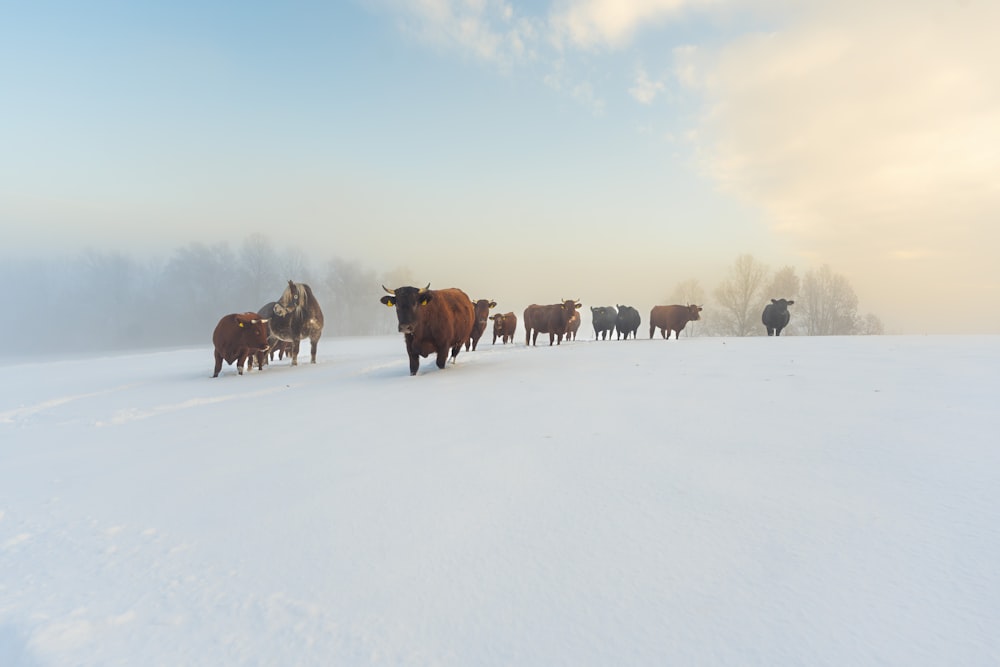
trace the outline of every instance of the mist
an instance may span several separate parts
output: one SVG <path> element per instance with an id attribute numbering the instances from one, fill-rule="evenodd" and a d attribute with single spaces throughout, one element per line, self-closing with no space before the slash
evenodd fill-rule
<path id="1" fill-rule="evenodd" d="M 774 272 L 791 265 L 801 277 L 827 266 L 854 288 L 860 314 L 875 314 L 887 333 L 1000 333 L 1000 298 L 998 162 L 1000 47 L 991 30 L 1000 18 L 997 3 L 848 2 L 837 3 L 616 3 L 612 12 L 592 3 L 511 4 L 499 13 L 491 3 L 338 3 L 335 7 L 233 15 L 211 8 L 194 21 L 184 3 L 166 9 L 65 7 L 57 25 L 43 7 L 23 6 L 0 26 L 0 61 L 22 63 L 5 81 L 10 104 L 0 125 L 0 225 L 5 241 L 0 273 L 20 322 L 49 322 L 53 312 L 74 318 L 72 334 L 51 326 L 18 326 L 8 355 L 45 341 L 48 351 L 204 342 L 221 314 L 257 308 L 277 295 L 287 279 L 310 282 L 331 318 L 327 335 L 363 335 L 391 328 L 376 306 L 383 279 L 465 289 L 472 297 L 494 298 L 505 311 L 575 297 L 590 305 L 632 304 L 642 313 L 671 299 L 678 285 L 696 280 L 705 294 L 705 330 L 718 318 L 713 294 L 738 256 L 751 255 Z M 239 267 L 243 240 L 257 235 L 282 259 L 268 276 Z M 337 283 L 331 261 L 353 282 Z"/>

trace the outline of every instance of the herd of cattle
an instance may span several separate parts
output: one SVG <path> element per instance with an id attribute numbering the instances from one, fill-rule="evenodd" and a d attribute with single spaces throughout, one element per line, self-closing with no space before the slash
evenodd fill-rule
<path id="1" fill-rule="evenodd" d="M 435 354 L 438 368 L 444 368 L 449 357 L 454 361 L 462 348 L 475 350 L 489 323 L 493 321 L 493 342 L 513 343 L 519 319 L 513 312 L 489 315 L 498 303 L 487 299 L 473 300 L 458 288 L 431 290 L 429 284 L 423 288 L 407 286 L 391 290 L 382 286 L 387 295 L 381 298 L 381 303 L 396 310 L 399 331 L 404 337 L 411 375 L 417 374 L 420 358 Z M 311 343 L 311 364 L 316 362 L 317 346 L 323 327 L 323 313 L 308 284 L 289 281 L 279 300 L 265 304 L 258 312 L 235 313 L 222 317 L 214 332 L 215 359 L 214 378 L 219 375 L 223 362 L 236 365 L 239 375 L 257 365 L 259 370 L 277 354 L 280 360 L 286 353 L 291 359 L 291 365 L 297 365 L 300 342 L 308 337 Z M 526 345 L 535 346 L 539 333 L 548 334 L 550 346 L 566 340 L 575 340 L 581 321 L 579 310 L 582 304 L 577 298 L 550 305 L 533 304 L 524 309 L 522 322 Z M 615 333 L 618 340 L 636 337 L 641 321 L 640 313 L 630 305 L 590 307 L 595 339 L 606 340 Z M 702 307 L 695 305 L 659 305 L 652 308 L 649 318 L 649 337 L 653 338 L 657 328 L 665 340 L 673 333 L 678 339 L 688 322 L 699 320 Z M 791 319 L 787 308 L 795 301 L 773 298 L 761 314 L 768 335 L 778 336 Z"/>

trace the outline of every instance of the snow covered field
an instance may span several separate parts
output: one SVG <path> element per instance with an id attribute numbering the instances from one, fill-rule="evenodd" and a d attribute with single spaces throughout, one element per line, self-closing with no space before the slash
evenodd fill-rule
<path id="1" fill-rule="evenodd" d="M 0 370 L 0 664 L 6 667 L 82 665 L 532 665 L 998 665 L 1000 653 L 1000 337 L 701 338 L 578 342 L 526 349 L 520 331 L 517 346 L 490 346 L 490 336 L 441 372 L 426 358 L 417 377 L 410 377 L 401 337 L 321 340 L 318 365 L 289 366 L 287 360 L 239 378 L 231 365 L 213 380 L 211 347 L 59 361 L 7 362 Z"/>

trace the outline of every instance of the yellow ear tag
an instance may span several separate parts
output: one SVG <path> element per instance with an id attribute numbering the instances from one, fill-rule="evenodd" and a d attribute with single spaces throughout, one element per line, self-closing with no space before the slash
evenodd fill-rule
<path id="1" fill-rule="evenodd" d="M 244 327 L 244 323 L 239 321 L 238 326 L 242 328 Z"/>
<path id="2" fill-rule="evenodd" d="M 386 306 L 391 308 L 392 307 L 394 306 L 394 302 L 392 299 L 388 299 L 386 302 Z"/>
<path id="3" fill-rule="evenodd" d="M 420 301 L 420 305 L 426 305 L 429 301 L 425 298 Z"/>

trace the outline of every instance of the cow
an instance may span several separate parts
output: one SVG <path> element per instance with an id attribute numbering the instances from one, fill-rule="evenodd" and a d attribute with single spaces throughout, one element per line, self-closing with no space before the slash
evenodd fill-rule
<path id="1" fill-rule="evenodd" d="M 608 306 L 590 307 L 592 314 L 592 322 L 595 333 L 595 340 L 604 339 L 608 339 L 615 327 L 615 323 L 618 313 L 614 307 Z"/>
<path id="2" fill-rule="evenodd" d="M 497 306 L 496 302 L 492 300 L 481 299 L 473 302 L 475 318 L 470 340 L 466 341 L 465 348 L 468 352 L 470 348 L 474 351 L 488 324 L 489 318 L 489 311 Z"/>
<path id="3" fill-rule="evenodd" d="M 639 313 L 635 308 L 625 305 L 617 305 L 618 312 L 615 323 L 616 334 L 619 341 L 623 334 L 626 341 L 630 334 L 634 340 L 637 336 L 637 332 L 641 322 L 641 318 Z"/>
<path id="4" fill-rule="evenodd" d="M 574 311 L 567 323 L 565 339 L 568 341 L 576 339 L 577 332 L 581 323 L 581 317 L 579 311 L 574 309 Z"/>
<path id="5" fill-rule="evenodd" d="M 244 363 L 250 360 L 250 369 L 255 354 L 268 351 L 268 319 L 263 319 L 253 312 L 227 314 L 218 323 L 213 333 L 213 337 L 215 364 L 213 378 L 218 377 L 224 361 L 230 365 L 236 362 L 238 374 L 242 376 Z"/>
<path id="6" fill-rule="evenodd" d="M 652 339 L 656 328 L 661 328 L 661 334 L 664 339 L 669 339 L 671 331 L 677 332 L 675 338 L 679 339 L 679 335 L 689 321 L 695 321 L 700 319 L 700 312 L 704 309 L 700 306 L 694 305 L 669 305 L 665 306 L 653 306 L 650 315 L 650 337 Z"/>
<path id="7" fill-rule="evenodd" d="M 268 341 L 268 350 L 265 352 L 258 352 L 254 355 L 259 369 L 262 370 L 263 366 L 274 360 L 276 352 L 279 360 L 283 359 L 285 354 L 291 355 L 291 343 L 279 340 L 269 330 Z M 257 311 L 258 315 L 262 318 L 270 318 L 274 313 L 274 307 L 276 303 L 272 301 L 267 303 Z M 248 359 L 248 371 L 252 365 L 254 359 Z"/>
<path id="8" fill-rule="evenodd" d="M 780 336 L 781 332 L 788 324 L 790 320 L 789 306 L 794 304 L 794 300 L 788 300 L 783 299 L 771 299 L 771 303 L 765 306 L 762 315 L 762 322 L 766 329 L 768 336 Z"/>
<path id="9" fill-rule="evenodd" d="M 316 363 L 318 342 L 322 334 L 324 322 L 322 310 L 309 285 L 304 283 L 296 283 L 289 279 L 288 285 L 279 299 L 271 308 L 271 332 L 276 340 L 288 342 L 291 346 L 290 356 L 292 367 L 297 365 L 301 339 L 309 338 L 311 343 L 311 363 Z"/>
<path id="10" fill-rule="evenodd" d="M 526 331 L 526 345 L 536 345 L 538 333 L 548 333 L 550 337 L 550 347 L 554 341 L 560 345 L 571 319 L 581 305 L 578 300 L 562 300 L 559 304 L 541 305 L 533 304 L 527 307 L 524 312 L 524 324 Z"/>
<path id="11" fill-rule="evenodd" d="M 504 314 L 496 314 L 489 317 L 494 323 L 493 338 L 493 345 L 499 337 L 504 345 L 510 340 L 513 344 L 517 323 L 517 317 L 512 311 Z"/>
<path id="12" fill-rule="evenodd" d="M 399 332 L 404 334 L 411 376 L 416 375 L 419 367 L 419 357 L 426 357 L 432 353 L 436 353 L 436 363 L 439 369 L 444 369 L 449 353 L 454 364 L 463 344 L 469 341 L 475 320 L 474 304 L 465 292 L 456 288 L 431 290 L 429 284 L 423 288 L 405 286 L 391 290 L 382 286 L 388 294 L 380 299 L 381 303 L 396 310 Z"/>

